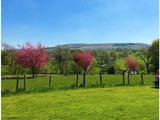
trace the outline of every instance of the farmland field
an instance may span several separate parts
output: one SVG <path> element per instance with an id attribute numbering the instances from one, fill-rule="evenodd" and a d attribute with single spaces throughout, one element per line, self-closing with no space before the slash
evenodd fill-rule
<path id="1" fill-rule="evenodd" d="M 57 89 L 61 89 L 80 88 L 75 86 L 76 82 L 76 75 L 62 76 L 64 75 L 53 75 L 52 78 L 52 90 Z M 26 79 L 26 91 L 36 91 L 47 90 L 49 87 L 49 76 L 46 76 L 42 77 L 30 78 Z M 122 75 L 102 75 L 102 79 L 103 87 L 107 87 L 120 86 L 123 84 L 123 79 Z M 16 88 L 16 79 L 5 79 L 3 80 L 2 81 L 2 91 L 5 91 L 14 92 Z M 86 86 L 87 88 L 94 87 L 100 87 L 99 84 L 100 84 L 99 75 L 86 75 Z M 127 86 L 137 86 L 142 85 L 141 76 L 142 75 L 130 75 L 130 84 L 128 85 L 128 77 L 129 76 L 125 75 L 125 85 Z M 144 83 L 143 85 L 148 86 L 153 86 L 153 80 L 154 76 L 152 75 L 143 75 Z M 19 82 L 19 89 L 22 90 L 24 85 L 22 84 L 24 83 L 23 79 L 20 79 Z M 83 80 L 83 76 L 81 75 L 79 75 L 79 85 L 81 85 Z"/>
<path id="2" fill-rule="evenodd" d="M 94 120 L 121 119 L 138 120 L 136 119 L 144 120 L 148 119 L 153 120 L 158 120 L 158 90 L 150 86 L 138 86 L 126 87 L 125 86 L 121 87 L 97 88 L 84 89 L 66 90 L 68 91 L 61 90 L 63 91 L 53 91 L 41 93 L 27 93 L 16 95 L 6 96 L 2 97 L 2 119 L 5 120 L 17 119 L 18 120 L 54 120 L 52 119 L 59 120 Z"/>

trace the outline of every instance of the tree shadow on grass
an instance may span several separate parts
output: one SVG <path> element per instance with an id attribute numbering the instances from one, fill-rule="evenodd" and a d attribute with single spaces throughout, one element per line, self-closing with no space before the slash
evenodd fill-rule
<path id="1" fill-rule="evenodd" d="M 4 96 L 17 95 L 15 94 L 27 93 L 28 91 L 23 90 L 25 89 L 20 89 L 16 91 L 12 91 L 7 89 L 5 89 L 1 90 L 1 92 L 2 98 Z"/>
<path id="2" fill-rule="evenodd" d="M 1 93 L 2 97 L 4 96 L 17 95 L 27 93 L 42 93 L 52 91 L 59 91 L 63 90 L 61 91 L 65 90 L 63 91 L 74 89 L 89 88 L 103 88 L 104 86 L 104 84 L 101 85 L 97 84 L 86 84 L 86 86 L 81 85 L 81 84 L 78 85 L 74 84 L 70 84 L 72 85 L 61 86 L 55 87 L 57 88 L 52 87 L 48 88 L 50 87 L 36 88 L 34 88 L 29 90 L 25 90 L 20 88 L 18 90 L 14 91 L 13 91 L 6 89 L 1 90 Z"/>
<path id="3" fill-rule="evenodd" d="M 159 89 L 159 87 L 152 86 L 152 87 L 149 88 L 155 89 Z"/>
<path id="4" fill-rule="evenodd" d="M 64 91 L 74 89 L 78 89 L 85 88 L 83 89 L 92 88 L 104 88 L 105 86 L 105 84 L 100 85 L 98 84 L 86 84 L 86 86 L 84 86 L 81 84 L 75 85 L 77 84 L 71 84 L 73 85 L 59 86 L 55 88 L 54 87 L 48 88 L 49 87 L 40 88 L 36 88 L 28 90 L 25 90 L 20 88 L 16 91 L 13 91 L 6 89 L 1 90 L 1 93 L 2 97 L 5 96 L 15 95 L 27 93 L 40 93 L 52 91 L 56 91 L 59 90 L 57 91 L 66 90 Z M 133 86 L 135 85 L 123 84 L 118 84 L 113 86 L 118 87 L 122 87 L 126 86 L 125 87 L 129 86 Z M 159 87 L 152 86 L 149 88 L 155 89 L 159 89 Z M 114 87 L 112 86 L 106 86 L 109 87 Z"/>

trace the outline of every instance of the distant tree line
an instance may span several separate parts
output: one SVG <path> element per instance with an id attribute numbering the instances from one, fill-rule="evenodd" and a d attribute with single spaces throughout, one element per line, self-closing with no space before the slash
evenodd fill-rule
<path id="1" fill-rule="evenodd" d="M 76 64 L 73 59 L 74 52 L 81 51 L 83 50 L 75 49 L 71 49 L 66 46 L 59 46 L 53 49 L 46 50 L 42 45 L 42 49 L 39 49 L 39 54 L 32 53 L 32 59 L 37 58 L 38 56 L 39 60 L 35 62 L 31 60 L 26 59 L 26 65 L 22 65 L 23 61 L 22 60 L 20 65 L 17 61 L 17 52 L 22 58 L 18 60 L 20 61 L 23 57 L 24 60 L 25 58 L 25 57 L 21 55 L 22 47 L 20 49 L 16 49 L 6 43 L 3 43 L 2 46 L 1 55 L 2 71 L 2 75 L 26 74 L 35 73 L 33 74 L 50 73 L 67 75 L 70 74 L 79 74 L 83 73 L 83 69 Z M 127 67 L 123 69 L 120 68 L 116 63 L 121 60 L 125 60 L 126 57 L 131 56 L 137 59 L 142 61 L 142 63 L 139 63 L 139 67 L 137 69 L 138 71 L 142 71 L 148 74 L 152 73 L 159 69 L 159 39 L 155 39 L 149 48 L 146 48 L 138 50 L 126 49 L 121 49 L 119 48 L 111 50 L 101 49 L 97 49 L 89 51 L 94 57 L 92 65 L 91 64 L 89 73 L 91 74 L 95 74 L 100 72 L 110 74 L 115 74 L 119 72 L 120 71 L 126 71 Z M 32 63 L 29 62 L 37 63 L 35 65 L 31 67 L 32 69 L 29 68 L 28 65 Z M 48 60 L 47 56 L 45 60 L 43 59 L 45 55 L 46 56 L 44 49 L 46 52 L 50 57 Z M 42 65 L 42 67 L 39 61 L 45 61 L 46 59 L 47 63 Z M 33 45 L 29 47 L 33 47 L 33 51 L 31 52 L 35 51 Z M 35 67 L 35 66 L 39 66 L 40 67 Z"/>

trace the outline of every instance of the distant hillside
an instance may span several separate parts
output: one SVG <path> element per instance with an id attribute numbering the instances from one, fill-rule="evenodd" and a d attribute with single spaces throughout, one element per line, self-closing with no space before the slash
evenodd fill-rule
<path id="1" fill-rule="evenodd" d="M 64 46 L 68 47 L 72 49 L 79 49 L 86 50 L 101 49 L 106 49 L 110 50 L 111 49 L 116 49 L 118 48 L 123 49 L 127 49 L 125 48 L 130 49 L 139 49 L 146 48 L 150 46 L 149 44 L 139 43 L 107 43 L 103 44 L 69 44 L 59 45 L 54 47 L 50 47 L 46 49 L 53 49 L 60 46 Z"/>

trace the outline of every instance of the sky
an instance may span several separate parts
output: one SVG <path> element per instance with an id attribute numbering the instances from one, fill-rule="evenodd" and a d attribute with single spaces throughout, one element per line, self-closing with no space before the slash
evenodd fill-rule
<path id="1" fill-rule="evenodd" d="M 52 47 L 58 45 L 68 44 L 75 43 L 120 43 L 144 43 L 151 44 L 155 39 L 159 38 L 159 5 L 158 0 L 1 0 L 2 2 L 1 6 L 2 10 L 1 17 L 1 31 L 2 29 L 1 35 L 2 43 L 7 43 L 16 48 L 20 45 L 24 45 L 26 42 L 30 42 L 31 44 L 35 45 L 39 43 L 46 47 Z"/>

